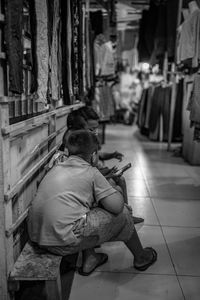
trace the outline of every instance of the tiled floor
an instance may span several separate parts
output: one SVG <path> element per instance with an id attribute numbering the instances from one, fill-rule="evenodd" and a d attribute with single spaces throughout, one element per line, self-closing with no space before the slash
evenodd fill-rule
<path id="1" fill-rule="evenodd" d="M 129 197 L 129 202 L 132 206 L 135 215 L 145 217 L 144 225 L 136 225 L 139 235 L 144 246 L 152 246 L 158 251 L 158 261 L 145 272 L 138 272 L 132 267 L 133 259 L 130 253 L 123 243 L 107 243 L 98 251 L 105 251 L 109 256 L 109 260 L 106 264 L 98 268 L 90 277 L 83 277 L 77 274 L 75 275 L 69 300 L 103 300 L 184 300 L 200 300 L 200 173 L 200 167 L 193 167 L 184 162 L 182 158 L 173 155 L 173 151 L 167 152 L 167 145 L 163 143 L 154 143 L 139 134 L 136 128 L 120 125 L 111 125 L 106 128 L 106 144 L 102 150 L 109 151 L 118 150 L 124 154 L 123 162 L 110 161 L 108 165 L 123 165 L 128 162 L 132 162 L 132 168 L 125 173 Z"/>

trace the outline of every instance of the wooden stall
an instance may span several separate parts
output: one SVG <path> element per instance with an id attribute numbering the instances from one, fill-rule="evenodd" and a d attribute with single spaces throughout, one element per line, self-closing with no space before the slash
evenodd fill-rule
<path id="1" fill-rule="evenodd" d="M 38 5 L 47 3 L 39 0 L 31 1 L 27 0 L 17 1 L 0 0 L 0 7 L 0 247 L 1 251 L 0 260 L 0 300 L 15 299 L 15 293 L 10 293 L 9 277 L 15 263 L 28 239 L 26 220 L 31 202 L 35 195 L 38 186 L 46 171 L 46 166 L 61 144 L 63 134 L 66 129 L 66 120 L 69 113 L 85 104 L 79 100 L 83 99 L 83 73 L 78 68 L 78 62 L 82 60 L 83 53 L 78 50 L 83 48 L 82 29 L 82 1 L 60 1 L 54 0 L 49 4 L 54 4 L 54 13 L 57 5 L 61 5 L 58 11 L 60 14 L 58 19 L 53 15 L 54 34 L 61 34 L 57 37 L 52 35 L 54 46 L 60 37 L 66 38 L 66 32 L 70 27 L 72 22 L 76 22 L 76 29 L 68 42 L 68 46 L 72 44 L 70 55 L 67 46 L 61 54 L 58 48 L 56 53 L 69 60 L 61 65 L 62 76 L 55 68 L 52 72 L 51 59 L 49 55 L 48 73 L 49 79 L 53 71 L 60 80 L 60 93 L 57 99 L 53 97 L 53 85 L 47 95 L 47 102 L 41 101 L 37 94 L 37 90 L 32 91 L 32 78 L 34 71 L 33 56 L 31 59 L 34 36 L 31 32 L 30 16 L 33 16 L 32 6 L 33 2 Z M 9 44 L 12 45 L 12 34 L 16 35 L 14 21 L 11 17 L 11 12 L 18 13 L 10 5 L 19 5 L 21 8 L 19 16 L 21 23 L 19 32 L 22 54 L 20 74 L 22 74 L 22 91 L 15 92 L 11 86 L 11 70 Z M 63 87 L 67 76 L 74 79 L 69 91 Z M 6 36 L 6 28 L 9 24 L 11 35 Z M 73 55 L 73 63 L 76 68 L 69 64 Z M 70 14 L 76 18 L 72 20 L 68 18 Z M 34 27 L 36 32 L 38 27 Z M 48 299 L 52 299 L 50 294 Z"/>

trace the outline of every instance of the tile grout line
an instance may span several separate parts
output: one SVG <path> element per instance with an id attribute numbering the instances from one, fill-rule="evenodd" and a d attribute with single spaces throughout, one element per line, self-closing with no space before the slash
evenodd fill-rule
<path id="1" fill-rule="evenodd" d="M 174 262 L 173 261 L 171 253 L 168 245 L 164 234 L 163 229 L 158 216 L 154 203 L 152 199 L 149 187 L 147 179 L 144 174 L 142 168 L 139 166 L 141 172 L 144 178 L 148 193 L 149 193 L 150 200 L 154 210 L 156 217 L 158 221 L 159 226 L 162 233 L 163 238 L 165 242 L 166 247 L 171 261 L 175 274 L 178 283 L 184 300 L 186 300 L 181 284 L 179 279 L 178 276 L 175 266 Z"/>

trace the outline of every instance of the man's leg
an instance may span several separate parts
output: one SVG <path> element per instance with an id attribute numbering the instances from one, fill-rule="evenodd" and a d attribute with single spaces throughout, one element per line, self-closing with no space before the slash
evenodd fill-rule
<path id="1" fill-rule="evenodd" d="M 123 192 L 124 201 L 127 205 L 128 203 L 128 196 L 126 182 L 124 177 L 122 175 L 120 178 L 119 176 L 117 183 L 121 188 Z M 144 222 L 144 219 L 140 217 L 133 216 L 134 224 L 136 224 Z"/>
<path id="2" fill-rule="evenodd" d="M 79 270 L 79 274 L 86 276 L 90 275 L 95 269 L 101 265 L 102 265 L 107 262 L 108 258 L 108 255 L 104 253 L 96 253 L 93 248 L 89 249 L 87 249 L 82 251 L 82 266 Z"/>
<path id="3" fill-rule="evenodd" d="M 139 270 L 142 271 L 144 271 L 157 260 L 157 255 L 156 251 L 152 248 L 149 247 L 145 248 L 144 249 L 139 238 L 136 230 L 134 230 L 132 235 L 130 239 L 124 243 L 126 244 L 126 245 L 133 255 L 134 257 L 134 267 Z"/>

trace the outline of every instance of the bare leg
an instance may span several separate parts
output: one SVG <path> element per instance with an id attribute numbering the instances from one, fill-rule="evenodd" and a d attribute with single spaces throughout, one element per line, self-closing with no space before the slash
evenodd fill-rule
<path id="1" fill-rule="evenodd" d="M 94 248 L 90 248 L 82 251 L 82 261 L 83 261 L 81 270 L 80 274 L 85 275 L 88 273 L 88 275 L 93 271 L 94 271 L 96 267 L 101 265 L 107 261 L 108 257 L 106 254 L 102 253 L 96 253 L 94 250 Z M 86 274 L 83 274 L 84 273 Z"/>
<path id="2" fill-rule="evenodd" d="M 142 244 L 141 243 L 136 230 L 134 230 L 132 235 L 130 239 L 126 242 L 125 243 L 129 250 L 130 250 L 134 257 L 134 266 L 138 266 L 141 267 L 152 262 L 152 264 L 155 260 L 156 262 L 157 254 L 154 261 L 154 256 L 156 252 L 154 254 L 153 251 L 155 251 L 151 248 L 143 248 Z"/>
<path id="3" fill-rule="evenodd" d="M 126 182 L 124 177 L 122 176 L 119 178 L 118 179 L 117 183 L 121 188 L 123 192 L 124 202 L 124 203 L 128 204 L 128 196 Z M 134 224 L 136 224 L 144 222 L 144 219 L 140 217 L 133 216 L 134 222 Z"/>
<path id="4" fill-rule="evenodd" d="M 127 190 L 125 178 L 122 176 L 118 178 L 117 184 L 121 187 L 122 191 L 123 191 L 124 203 L 128 204 L 128 199 Z"/>

